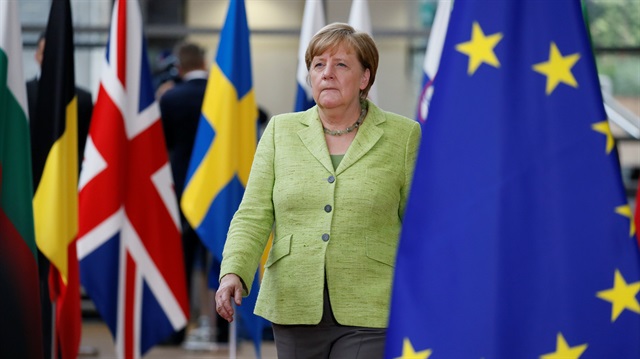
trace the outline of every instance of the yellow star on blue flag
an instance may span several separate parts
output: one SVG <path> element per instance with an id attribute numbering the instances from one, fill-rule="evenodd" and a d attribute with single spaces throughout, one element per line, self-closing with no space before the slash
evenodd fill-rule
<path id="1" fill-rule="evenodd" d="M 614 277 L 614 286 L 610 289 L 600 291 L 596 294 L 598 298 L 611 302 L 612 306 L 611 313 L 611 321 L 615 322 L 625 309 L 640 314 L 640 304 L 637 298 L 637 295 L 640 291 L 640 281 L 633 283 L 627 283 L 619 270 L 616 269 Z"/>
<path id="2" fill-rule="evenodd" d="M 619 206 L 615 207 L 615 212 L 620 215 L 624 217 L 628 218 L 629 224 L 629 236 L 633 238 L 636 232 L 636 230 L 631 207 L 627 204 Z"/>
<path id="3" fill-rule="evenodd" d="M 597 132 L 604 134 L 606 137 L 606 154 L 610 154 L 614 147 L 615 143 L 609 124 L 607 120 L 598 122 L 591 125 L 592 129 Z"/>
<path id="4" fill-rule="evenodd" d="M 583 353 L 584 353 L 588 346 L 587 344 L 578 345 L 571 348 L 566 341 L 562 333 L 557 333 L 557 341 L 556 348 L 555 352 L 550 353 L 540 356 L 540 359 L 579 359 Z"/>
<path id="5" fill-rule="evenodd" d="M 549 58 L 548 61 L 533 65 L 533 69 L 547 77 L 546 86 L 546 93 L 547 95 L 552 93 L 559 83 L 564 83 L 570 86 L 575 87 L 579 86 L 571 71 L 572 68 L 580 58 L 580 54 L 577 53 L 566 56 L 562 56 L 556 44 L 553 41 L 550 46 Z"/>
<path id="6" fill-rule="evenodd" d="M 431 350 L 428 349 L 416 352 L 411 342 L 408 338 L 405 338 L 403 344 L 402 356 L 395 358 L 398 359 L 428 359 L 431 354 Z"/>
<path id="7" fill-rule="evenodd" d="M 458 51 L 469 56 L 468 72 L 469 76 L 473 74 L 483 62 L 494 67 L 499 67 L 500 63 L 495 54 L 494 49 L 501 39 L 503 35 L 500 33 L 489 35 L 485 35 L 480 25 L 476 22 L 474 22 L 472 27 L 471 40 L 459 44 L 455 47 Z"/>

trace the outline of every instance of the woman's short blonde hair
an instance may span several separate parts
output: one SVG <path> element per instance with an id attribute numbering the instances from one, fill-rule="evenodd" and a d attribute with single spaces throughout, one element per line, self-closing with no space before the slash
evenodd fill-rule
<path id="1" fill-rule="evenodd" d="M 369 69 L 370 73 L 369 82 L 366 88 L 362 90 L 360 94 L 361 98 L 365 99 L 375 80 L 379 59 L 379 55 L 378 50 L 374 41 L 367 33 L 357 31 L 351 26 L 345 23 L 333 23 L 324 27 L 313 36 L 310 41 L 305 54 L 305 62 L 308 71 L 314 57 L 319 55 L 330 49 L 335 49 L 344 44 L 354 51 L 364 70 Z"/>

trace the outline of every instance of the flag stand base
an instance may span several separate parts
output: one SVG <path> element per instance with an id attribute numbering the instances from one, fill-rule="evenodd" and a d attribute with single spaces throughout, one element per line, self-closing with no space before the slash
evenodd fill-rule
<path id="1" fill-rule="evenodd" d="M 78 354 L 79 357 L 95 356 L 95 357 L 99 356 L 99 351 L 97 347 L 93 346 L 91 346 L 83 345 L 79 347 Z"/>

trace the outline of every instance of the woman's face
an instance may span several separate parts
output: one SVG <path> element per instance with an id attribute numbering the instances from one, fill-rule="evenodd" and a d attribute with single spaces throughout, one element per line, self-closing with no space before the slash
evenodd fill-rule
<path id="1" fill-rule="evenodd" d="M 346 46 L 341 45 L 336 48 L 329 49 L 323 53 L 314 57 L 311 63 L 309 71 L 311 85 L 314 99 L 319 107 L 329 109 L 352 104 L 354 101 L 359 103 L 359 95 L 360 91 L 366 88 L 369 78 L 369 69 L 364 71 L 354 52 L 349 50 Z"/>

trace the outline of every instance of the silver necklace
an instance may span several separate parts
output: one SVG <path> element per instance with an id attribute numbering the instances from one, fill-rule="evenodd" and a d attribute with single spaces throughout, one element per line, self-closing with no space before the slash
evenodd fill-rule
<path id="1" fill-rule="evenodd" d="M 361 124 L 365 117 L 367 112 L 367 108 L 363 107 L 361 111 L 360 115 L 356 122 L 351 126 L 343 130 L 330 130 L 323 126 L 324 133 L 333 136 L 340 136 L 351 132 L 357 129 Z"/>

